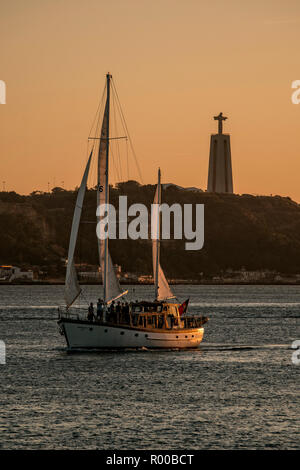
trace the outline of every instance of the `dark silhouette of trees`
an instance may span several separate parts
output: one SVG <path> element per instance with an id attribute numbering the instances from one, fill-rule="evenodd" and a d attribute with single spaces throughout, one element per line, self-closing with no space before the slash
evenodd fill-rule
<path id="1" fill-rule="evenodd" d="M 203 249 L 199 251 L 185 251 L 185 240 L 171 240 L 161 242 L 161 262 L 168 277 L 175 278 L 199 279 L 202 272 L 207 277 L 215 275 L 228 269 L 269 270 L 293 274 L 299 272 L 300 258 L 300 206 L 289 198 L 262 196 L 219 194 L 184 190 L 171 185 L 163 190 L 163 201 L 169 204 L 205 204 L 205 241 Z M 23 196 L 13 192 L 0 192 L 0 263 L 27 264 L 42 266 L 60 266 L 63 271 L 63 260 L 67 255 L 70 232 L 77 191 L 69 191 L 56 187 L 49 193 L 34 191 L 28 196 Z M 122 266 L 122 270 L 139 274 L 148 274 L 152 273 L 151 244 L 149 240 L 133 240 L 110 240 L 110 248 L 113 260 Z M 77 261 L 96 264 L 98 259 L 96 235 L 96 191 L 93 187 L 86 192 L 76 252 Z M 110 201 L 118 209 L 118 197 L 126 194 L 128 198 L 128 206 L 134 203 L 144 203 L 149 209 L 153 200 L 155 189 L 155 185 L 141 185 L 134 181 L 120 182 L 111 188 Z"/>

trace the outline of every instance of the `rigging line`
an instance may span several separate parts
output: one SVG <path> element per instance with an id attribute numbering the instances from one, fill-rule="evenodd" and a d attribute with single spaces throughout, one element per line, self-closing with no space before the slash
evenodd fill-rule
<path id="1" fill-rule="evenodd" d="M 128 141 L 126 138 L 126 153 L 127 169 L 127 179 L 129 182 L 129 160 L 128 156 L 129 158 L 128 151 Z"/>
<path id="2" fill-rule="evenodd" d="M 100 106 L 99 104 L 97 112 L 98 111 L 93 123 L 93 127 L 91 129 L 88 139 L 88 141 L 92 140 L 93 142 L 92 147 L 93 145 L 93 154 L 95 154 L 95 164 L 93 160 L 93 166 L 91 169 L 90 174 L 92 178 L 92 184 L 93 188 L 96 186 L 98 179 L 96 172 L 94 169 L 97 165 L 96 159 L 99 152 L 100 141 L 100 137 L 96 139 L 91 139 L 91 135 L 94 128 L 94 134 L 98 136 L 99 134 L 99 137 L 101 133 L 101 129 L 103 118 L 104 112 L 105 94 L 106 90 L 106 86 L 105 84 L 103 91 Z M 97 121 L 96 119 L 97 116 Z M 95 124 L 96 121 L 96 126 Z"/>
<path id="3" fill-rule="evenodd" d="M 114 142 L 110 142 L 110 147 L 112 155 L 113 155 L 115 168 L 115 177 L 117 180 L 119 173 L 119 168 L 117 169 L 118 162 L 118 158 L 117 149 L 118 149 L 117 144 L 119 142 L 112 143 Z M 114 96 L 112 92 L 111 94 L 111 116 L 113 123 L 112 122 L 111 131 L 113 128 L 113 124 L 115 127 L 114 129 L 115 135 L 119 135 L 118 134 L 116 130 L 115 108 L 114 105 Z M 114 146 L 116 151 L 115 153 L 114 148 Z M 113 134 L 112 132 L 111 135 Z M 115 146 L 113 145 L 116 144 Z M 116 152 L 116 157 L 115 155 Z"/>
<path id="4" fill-rule="evenodd" d="M 115 95 L 116 93 L 118 107 L 125 133 L 126 133 L 131 147 L 132 153 L 134 157 L 137 169 L 142 183 L 143 183 L 143 180 L 141 172 L 138 161 L 133 145 L 131 137 L 129 133 L 129 132 L 125 118 L 121 105 L 116 88 L 114 84 L 114 82 L 112 82 L 113 84 Z"/>
<path id="5" fill-rule="evenodd" d="M 95 186 L 94 181 L 95 183 L 95 173 L 94 175 L 95 161 L 96 157 L 95 156 L 94 145 L 93 148 L 93 154 L 92 156 L 90 169 L 88 177 L 87 186 L 87 190 L 88 188 L 88 183 L 89 181 L 90 187 L 94 188 L 93 187 Z"/>
<path id="6" fill-rule="evenodd" d="M 115 183 L 120 182 L 122 177 L 120 170 L 120 166 L 118 164 L 118 155 L 119 154 L 115 155 L 115 149 L 112 149 L 113 153 L 114 151 L 115 164 L 115 168 L 116 172 L 115 176 L 116 178 L 114 179 L 116 179 Z"/>
<path id="7" fill-rule="evenodd" d="M 106 89 L 106 84 L 103 90 L 101 100 L 99 102 L 98 107 L 96 113 L 92 122 L 92 125 L 90 129 L 89 136 L 90 138 L 91 134 L 91 130 L 92 131 L 98 115 L 98 121 L 99 119 L 100 113 L 102 106 L 103 108 L 104 97 Z"/>
<path id="8" fill-rule="evenodd" d="M 87 304 L 87 306 L 89 306 L 89 302 L 85 296 L 83 289 L 81 289 L 81 294 L 84 300 Z"/>
<path id="9" fill-rule="evenodd" d="M 94 171 L 95 163 L 94 165 L 95 159 L 95 146 L 94 142 L 92 146 L 89 145 L 89 140 L 87 144 L 88 156 L 92 151 L 92 156 L 91 161 L 90 168 L 86 185 L 87 191 L 90 184 L 90 188 L 93 184 L 93 179 Z"/>
<path id="10" fill-rule="evenodd" d="M 117 159 L 119 166 L 119 181 L 122 181 L 122 167 L 121 163 L 120 150 L 119 143 L 120 142 L 116 141 Z M 113 107 L 113 111 L 115 130 L 117 136 L 118 134 L 118 129 L 116 115 L 116 102 L 115 104 L 116 99 L 114 91 L 113 91 L 112 95 Z"/>
<path id="11" fill-rule="evenodd" d="M 99 103 L 95 118 L 94 119 L 93 124 L 90 130 L 89 136 L 88 137 L 88 141 L 91 140 L 91 135 L 95 125 L 95 136 L 96 135 L 100 135 L 101 122 L 102 122 L 101 118 L 104 113 L 104 100 L 105 102 L 104 96 L 105 98 L 106 84 L 105 87 L 104 87 L 101 99 L 101 102 Z M 93 146 L 97 146 L 97 142 L 93 141 Z M 96 122 L 96 127 L 95 124 Z"/>
<path id="12" fill-rule="evenodd" d="M 97 132 L 99 128 L 100 119 L 101 113 L 103 109 L 105 92 L 106 88 L 105 84 L 102 94 L 101 99 L 98 105 L 97 110 L 93 119 L 91 127 L 90 126 L 89 136 L 87 136 L 90 137 L 94 128 L 96 122 L 96 127 L 95 132 Z M 94 164 L 94 156 L 96 144 L 94 140 L 91 145 L 90 142 L 89 138 L 88 139 L 87 144 L 87 148 L 86 163 L 88 159 L 91 151 L 93 152 L 90 171 L 89 174 L 87 183 L 87 187 L 88 187 L 88 183 L 89 181 L 92 186 L 95 181 L 95 176 L 91 183 L 92 176 L 94 173 L 93 174 Z"/>
<path id="13" fill-rule="evenodd" d="M 96 151 L 95 152 L 96 148 L 95 140 L 90 148 L 92 148 L 92 156 L 89 174 L 88 173 L 87 188 L 88 190 L 88 184 L 93 187 L 94 185 L 95 187 L 95 171 L 94 173 L 96 162 L 95 164 L 97 152 Z M 88 146 L 89 148 L 89 143 Z"/>
<path id="14" fill-rule="evenodd" d="M 91 168 L 89 173 L 89 177 L 90 185 L 94 188 L 96 184 L 97 173 L 96 171 L 97 167 L 98 149 L 97 144 L 94 140 L 93 147 L 93 156 L 91 164 Z"/>
<path id="15" fill-rule="evenodd" d="M 93 188 L 96 184 L 96 180 L 97 174 L 96 176 L 97 160 L 97 147 L 94 143 L 92 147 L 93 150 L 90 168 L 88 176 L 87 185 L 87 190 L 88 188 L 88 187 Z"/>
<path id="16" fill-rule="evenodd" d="M 97 124 L 95 129 L 95 133 L 96 135 L 100 135 L 101 129 L 100 131 L 101 121 L 101 117 L 103 113 L 102 114 L 103 108 L 104 107 L 102 107 L 98 115 Z M 95 153 L 99 153 L 98 152 L 97 146 L 100 145 L 100 138 L 96 140 L 97 139 L 91 139 L 90 135 L 88 138 L 88 141 L 90 141 L 92 140 L 94 148 L 96 148 L 97 152 Z"/>
<path id="17" fill-rule="evenodd" d="M 141 181 L 143 184 L 143 180 L 137 158 L 136 153 L 135 153 L 131 137 L 129 133 L 127 125 L 125 119 L 120 102 L 113 79 L 112 78 L 112 83 L 115 94 L 116 94 L 118 106 L 124 123 L 126 133 L 129 140 L 132 151 L 135 161 L 138 171 Z"/>
<path id="18" fill-rule="evenodd" d="M 112 162 L 111 173 L 112 176 L 114 180 L 116 180 L 118 176 L 117 175 L 117 168 L 116 164 L 115 157 L 113 142 L 111 141 L 109 141 L 110 158 Z M 110 111 L 110 117 L 111 121 L 110 128 L 110 135 L 108 136 L 109 140 L 111 135 L 112 135 L 113 127 L 113 96 L 111 92 L 111 98 L 110 102 L 111 106 Z"/>
<path id="19" fill-rule="evenodd" d="M 113 176 L 115 181 L 116 183 L 116 181 L 119 177 L 117 166 L 115 160 L 114 150 L 113 149 L 111 145 L 110 147 L 110 152 L 112 159 L 114 175 Z"/>

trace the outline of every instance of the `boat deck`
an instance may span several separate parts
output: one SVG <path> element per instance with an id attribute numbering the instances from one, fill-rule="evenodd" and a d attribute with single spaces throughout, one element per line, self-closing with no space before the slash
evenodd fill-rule
<path id="1" fill-rule="evenodd" d="M 104 321 L 104 319 L 98 319 L 88 320 L 86 312 L 82 313 L 82 312 L 64 312 L 59 314 L 59 318 L 58 323 L 62 323 L 64 322 L 91 325 L 97 325 L 127 329 L 133 329 L 141 331 L 160 331 L 165 332 L 177 330 L 186 331 L 201 328 L 208 320 L 208 318 L 203 316 L 186 316 L 180 319 L 180 321 L 176 324 L 175 320 L 167 321 L 165 317 L 157 314 L 142 314 L 134 315 L 130 314 L 127 318 L 121 317 L 117 317 L 112 320 L 108 319 Z"/>

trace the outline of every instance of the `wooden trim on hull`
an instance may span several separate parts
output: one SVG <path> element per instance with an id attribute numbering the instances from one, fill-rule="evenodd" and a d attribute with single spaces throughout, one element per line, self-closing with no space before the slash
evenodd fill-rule
<path id="1" fill-rule="evenodd" d="M 181 335 L 185 332 L 189 333 L 197 331 L 200 328 L 171 328 L 167 329 L 165 328 L 161 329 L 157 328 L 146 328 L 138 326 L 131 326 L 127 324 L 119 324 L 107 322 L 92 322 L 85 320 L 81 320 L 65 318 L 61 318 L 63 319 L 58 320 L 58 324 L 67 323 L 72 323 L 77 324 L 86 325 L 91 327 L 100 326 L 107 328 L 118 328 L 124 330 L 132 330 L 146 332 L 174 333 L 175 331 L 179 331 Z"/>

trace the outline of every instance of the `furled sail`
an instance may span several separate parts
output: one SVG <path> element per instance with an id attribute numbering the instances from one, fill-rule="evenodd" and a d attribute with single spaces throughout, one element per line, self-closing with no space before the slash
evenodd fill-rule
<path id="1" fill-rule="evenodd" d="M 109 82 L 110 76 L 108 76 L 107 91 L 107 98 L 104 113 L 98 155 L 98 175 L 97 198 L 97 206 L 104 204 L 109 205 L 109 192 L 108 169 L 109 132 Z M 110 303 L 109 302 L 127 293 L 128 292 L 122 292 L 114 269 L 108 246 L 108 238 L 105 240 L 98 238 L 98 250 L 104 290 L 104 302 Z M 101 217 L 97 217 L 97 222 L 101 221 Z"/>
<path id="2" fill-rule="evenodd" d="M 155 300 L 165 300 L 170 299 L 175 297 L 171 290 L 163 271 L 160 264 L 160 215 L 159 208 L 161 201 L 161 194 L 160 173 L 159 169 L 158 176 L 158 182 L 153 203 L 153 208 L 151 224 L 152 238 L 152 248 L 153 270 L 153 274 L 155 289 Z"/>
<path id="3" fill-rule="evenodd" d="M 71 233 L 70 237 L 69 246 L 67 265 L 65 284 L 65 299 L 67 307 L 71 306 L 81 292 L 74 263 L 74 256 L 80 221 L 82 209 L 83 202 L 85 194 L 87 182 L 92 155 L 92 151 L 87 163 L 80 187 L 78 193 L 74 212 Z"/>

